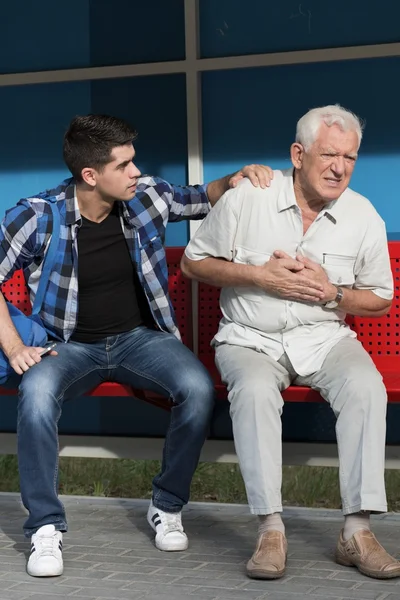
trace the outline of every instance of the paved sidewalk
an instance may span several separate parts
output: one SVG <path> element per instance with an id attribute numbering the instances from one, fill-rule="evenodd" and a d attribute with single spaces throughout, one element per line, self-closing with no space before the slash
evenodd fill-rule
<path id="1" fill-rule="evenodd" d="M 140 500 L 100 499 L 73 497 L 64 497 L 70 524 L 70 532 L 64 536 L 64 576 L 50 579 L 33 579 L 25 573 L 26 555 L 30 547 L 21 534 L 24 512 L 16 494 L 0 494 L 0 600 L 46 600 L 67 598 L 73 600 L 136 600 L 140 598 L 147 600 L 258 600 L 345 600 L 400 600 L 400 579 L 389 582 L 378 582 L 361 575 L 355 569 L 340 567 L 333 562 L 332 553 L 342 521 L 339 511 L 290 508 L 284 514 L 289 542 L 289 554 L 287 576 L 275 582 L 249 580 L 244 573 L 245 563 L 253 551 L 257 522 L 243 506 L 192 503 L 184 512 L 184 524 L 190 540 L 189 550 L 183 553 L 163 553 L 154 548 L 152 533 L 145 520 L 148 502 Z M 374 516 L 374 531 L 390 552 L 397 556 L 400 551 L 400 515 Z"/>

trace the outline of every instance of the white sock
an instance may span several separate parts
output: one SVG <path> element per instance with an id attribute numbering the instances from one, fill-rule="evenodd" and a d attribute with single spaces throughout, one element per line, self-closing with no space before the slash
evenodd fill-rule
<path id="1" fill-rule="evenodd" d="M 259 536 L 268 531 L 278 531 L 285 535 L 285 527 L 281 517 L 280 513 L 275 513 L 267 515 L 258 515 L 259 521 L 259 528 L 258 530 Z"/>
<path id="2" fill-rule="evenodd" d="M 355 513 L 345 516 L 345 520 L 343 532 L 343 536 L 346 541 L 350 539 L 354 534 L 356 532 L 362 530 L 370 530 L 370 516 L 369 512 L 358 512 L 360 513 Z"/>

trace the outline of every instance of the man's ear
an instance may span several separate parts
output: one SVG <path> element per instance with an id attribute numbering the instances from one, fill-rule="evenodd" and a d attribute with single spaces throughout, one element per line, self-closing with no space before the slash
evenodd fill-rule
<path id="1" fill-rule="evenodd" d="M 304 149 L 303 145 L 297 142 L 296 142 L 291 145 L 290 151 L 291 159 L 292 163 L 296 170 L 297 169 L 301 169 L 304 156 Z"/>
<path id="2" fill-rule="evenodd" d="M 83 181 L 87 184 L 92 187 L 95 187 L 97 182 L 96 179 L 96 173 L 95 169 L 91 168 L 86 168 L 82 169 L 81 174 Z"/>

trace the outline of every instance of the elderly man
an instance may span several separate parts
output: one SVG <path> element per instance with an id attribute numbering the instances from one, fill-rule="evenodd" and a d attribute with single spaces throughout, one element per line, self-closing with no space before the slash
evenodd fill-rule
<path id="1" fill-rule="evenodd" d="M 221 295 L 222 320 L 214 341 L 217 366 L 228 388 L 235 443 L 251 511 L 260 516 L 259 536 L 255 551 L 247 566 L 248 577 L 274 579 L 284 575 L 287 553 L 284 524 L 281 519 L 281 415 L 283 403 L 280 392 L 291 384 L 306 385 L 318 390 L 330 404 L 337 418 L 336 428 L 340 462 L 340 485 L 345 522 L 337 544 L 336 560 L 340 565 L 355 566 L 364 574 L 378 578 L 400 577 L 400 563 L 388 554 L 370 531 L 369 514 L 387 511 L 384 481 L 385 422 L 387 398 L 382 379 L 369 356 L 344 321 L 346 314 L 380 316 L 388 313 L 394 293 L 384 223 L 368 200 L 348 188 L 362 137 L 360 122 L 356 116 L 339 106 L 327 106 L 310 111 L 298 121 L 296 139 L 291 148 L 292 170 L 276 171 L 270 189 L 256 189 L 245 181 L 235 190 L 226 193 L 209 215 L 187 247 L 182 266 L 185 275 L 223 288 Z M 300 265 L 304 274 L 321 284 L 321 291 L 305 287 L 301 296 L 292 286 Z"/>

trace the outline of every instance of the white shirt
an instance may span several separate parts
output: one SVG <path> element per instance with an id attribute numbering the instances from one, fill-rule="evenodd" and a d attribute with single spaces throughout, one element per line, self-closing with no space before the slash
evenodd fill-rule
<path id="1" fill-rule="evenodd" d="M 188 258 L 196 261 L 210 257 L 221 258 L 241 264 L 262 265 L 268 261 L 275 250 L 282 250 L 293 257 L 300 253 L 324 267 L 331 282 L 342 287 L 370 290 L 380 297 L 389 300 L 393 297 L 393 283 L 384 222 L 367 199 L 348 188 L 337 200 L 327 204 L 304 234 L 301 212 L 296 202 L 293 186 L 293 169 L 275 172 L 270 187 L 265 189 L 256 188 L 246 179 L 223 196 L 211 211 L 189 243 L 185 251 Z M 304 377 L 319 369 L 332 347 L 343 337 L 355 335 L 344 321 L 346 314 L 342 311 L 328 309 L 319 304 L 284 300 L 256 287 L 223 288 L 220 301 L 223 317 L 213 342 L 244 346 L 266 353 L 277 361 L 285 351 L 296 372 Z"/>

